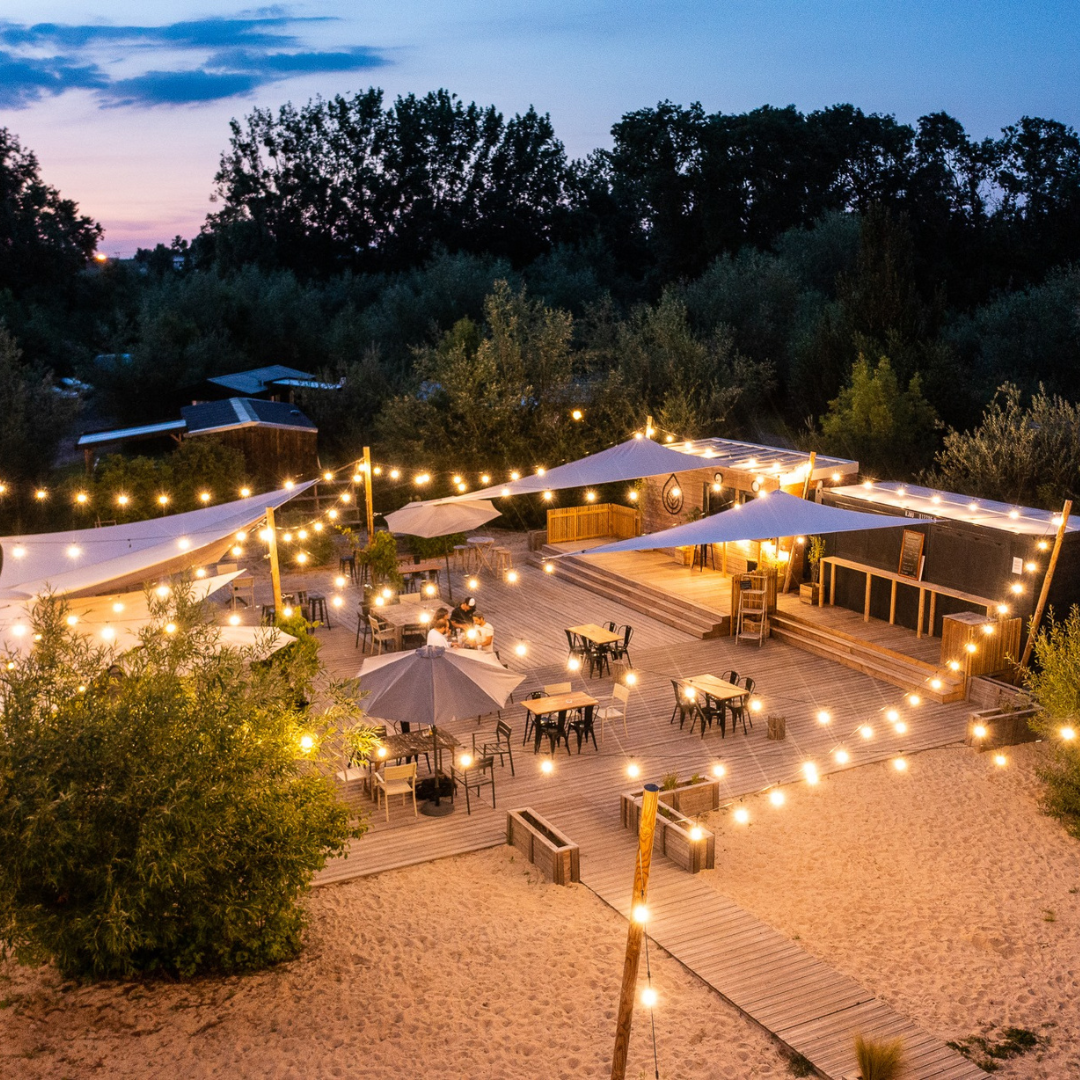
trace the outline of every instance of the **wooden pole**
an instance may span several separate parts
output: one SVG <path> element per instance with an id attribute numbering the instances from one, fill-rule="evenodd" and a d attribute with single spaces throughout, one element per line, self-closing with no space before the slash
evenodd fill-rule
<path id="1" fill-rule="evenodd" d="M 276 538 L 274 510 L 271 506 L 266 508 L 267 529 L 270 537 L 268 541 L 275 616 L 279 620 L 282 616 L 282 600 L 280 576 Z"/>
<path id="2" fill-rule="evenodd" d="M 645 904 L 654 838 L 659 787 L 654 784 L 646 784 L 644 790 L 639 832 L 639 843 L 631 904 L 631 916 L 628 932 L 611 1074 L 611 1080 L 624 1080 L 625 1076 L 641 947 L 644 931 L 644 922 L 633 919 L 634 906 Z"/>
<path id="3" fill-rule="evenodd" d="M 367 532 L 369 545 L 372 541 L 374 533 L 373 514 L 372 473 L 370 448 L 366 445 L 363 449 L 363 469 L 362 473 L 365 490 Z"/>
<path id="4" fill-rule="evenodd" d="M 807 500 L 816 460 L 816 451 L 812 451 L 809 458 L 808 467 L 803 486 L 802 499 Z M 789 552 L 789 556 L 783 589 L 784 594 L 788 593 L 791 587 L 793 572 L 793 557 L 795 549 L 795 542 L 794 537 Z"/>
<path id="5" fill-rule="evenodd" d="M 1054 545 L 1036 609 L 1031 620 L 1028 635 L 1020 665 L 1021 672 L 1027 669 L 1036 636 L 1046 605 L 1052 580 L 1060 553 L 1072 506 L 1072 500 L 1066 500 L 1063 507 Z"/>
<path id="6" fill-rule="evenodd" d="M 647 438 L 651 437 L 650 432 L 652 428 L 653 424 L 653 418 L 650 414 L 647 417 L 645 429 L 645 437 Z"/>

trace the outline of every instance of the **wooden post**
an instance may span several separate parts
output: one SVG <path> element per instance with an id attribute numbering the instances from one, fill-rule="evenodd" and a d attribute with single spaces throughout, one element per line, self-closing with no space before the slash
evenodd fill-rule
<path id="1" fill-rule="evenodd" d="M 365 489 L 367 534 L 369 545 L 372 541 L 374 533 L 373 514 L 372 473 L 370 448 L 366 445 L 363 449 L 363 478 Z"/>
<path id="2" fill-rule="evenodd" d="M 649 433 L 652 428 L 653 424 L 653 418 L 650 414 L 647 417 L 645 429 L 645 438 L 650 438 L 651 437 Z"/>
<path id="3" fill-rule="evenodd" d="M 276 539 L 276 533 L 274 515 L 274 510 L 271 506 L 266 508 L 267 527 L 269 535 L 268 541 L 274 605 L 275 618 L 279 620 L 282 616 L 282 600 L 280 576 Z"/>
<path id="4" fill-rule="evenodd" d="M 1030 623 L 1026 644 L 1020 664 L 1021 671 L 1027 669 L 1036 636 L 1047 602 L 1051 583 L 1060 553 L 1072 506 L 1072 500 L 1065 500 L 1048 568 L 1043 583 L 1037 606 Z"/>
<path id="5" fill-rule="evenodd" d="M 812 451 L 810 454 L 806 476 L 804 480 L 802 499 L 806 500 L 808 496 L 813 472 L 816 460 L 816 451 Z M 783 590 L 784 595 L 789 592 L 792 581 L 793 566 L 792 565 L 793 561 L 792 557 L 795 549 L 795 538 L 793 538 L 791 547 L 789 550 L 789 557 Z"/>
<path id="6" fill-rule="evenodd" d="M 624 1080 L 625 1076 L 641 947 L 644 931 L 644 923 L 633 919 L 633 907 L 646 902 L 648 881 L 654 838 L 659 787 L 654 784 L 646 784 L 644 790 L 639 829 L 639 843 L 631 904 L 631 911 L 619 1004 L 616 1034 L 611 1073 L 611 1080 Z"/>

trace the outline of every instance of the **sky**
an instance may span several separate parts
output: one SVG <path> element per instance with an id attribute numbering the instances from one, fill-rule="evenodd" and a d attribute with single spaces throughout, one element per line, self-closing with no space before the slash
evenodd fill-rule
<path id="1" fill-rule="evenodd" d="M 1080 128 L 1080 12 L 1074 0 L 580 0 L 322 0 L 268 7 L 158 0 L 7 0 L 0 16 L 0 122 L 38 156 L 44 178 L 106 227 L 101 250 L 112 256 L 197 233 L 208 212 L 218 158 L 228 145 L 228 121 L 260 108 L 382 87 L 388 98 L 446 87 L 465 100 L 494 105 L 508 117 L 533 106 L 550 118 L 572 158 L 610 144 L 610 128 L 624 113 L 668 100 L 686 105 L 699 100 L 707 111 L 741 112 L 765 104 L 811 110 L 845 102 L 910 123 L 927 113 L 944 110 L 959 119 L 974 138 L 992 135 L 1024 115 L 1043 116 Z"/>

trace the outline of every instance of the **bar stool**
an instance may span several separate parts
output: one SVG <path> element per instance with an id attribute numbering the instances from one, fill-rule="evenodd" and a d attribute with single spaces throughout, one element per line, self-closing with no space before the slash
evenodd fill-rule
<path id="1" fill-rule="evenodd" d="M 261 624 L 264 626 L 274 626 L 276 623 L 276 612 L 273 605 L 261 605 Z"/>
<path id="2" fill-rule="evenodd" d="M 325 595 L 316 593 L 308 593 L 309 621 L 314 622 L 323 622 L 329 630 L 331 627 Z"/>
<path id="3" fill-rule="evenodd" d="M 357 576 L 356 555 L 355 554 L 339 557 L 339 574 L 343 575 L 347 572 L 350 579 L 353 583 L 357 583 Z"/>
<path id="4" fill-rule="evenodd" d="M 472 549 L 467 544 L 456 544 L 453 549 L 455 567 L 460 570 L 466 570 L 470 569 Z"/>
<path id="5" fill-rule="evenodd" d="M 501 573 L 513 569 L 512 556 L 509 548 L 505 547 L 496 547 L 494 551 L 495 561 L 495 573 Z"/>

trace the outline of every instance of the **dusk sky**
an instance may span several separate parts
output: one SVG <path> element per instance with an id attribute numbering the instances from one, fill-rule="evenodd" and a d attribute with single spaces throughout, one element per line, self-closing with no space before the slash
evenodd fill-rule
<path id="1" fill-rule="evenodd" d="M 625 112 L 667 100 L 733 113 L 768 103 L 809 111 L 843 101 L 911 123 L 927 112 L 945 110 L 960 119 L 972 136 L 992 135 L 1026 113 L 1080 125 L 1080 12 L 1065 0 L 910 0 L 905 4 L 846 0 L 623 0 L 619 3 L 560 0 L 399 0 L 390 4 L 325 0 L 264 8 L 172 2 L 8 0 L 0 24 L 0 122 L 38 155 L 45 178 L 107 227 L 102 251 L 129 256 L 138 247 L 196 234 L 208 210 L 213 175 L 228 138 L 228 120 L 254 108 L 382 86 L 388 96 L 444 88 L 510 115 L 533 105 L 550 117 L 572 157 L 609 144 L 609 127 Z"/>

